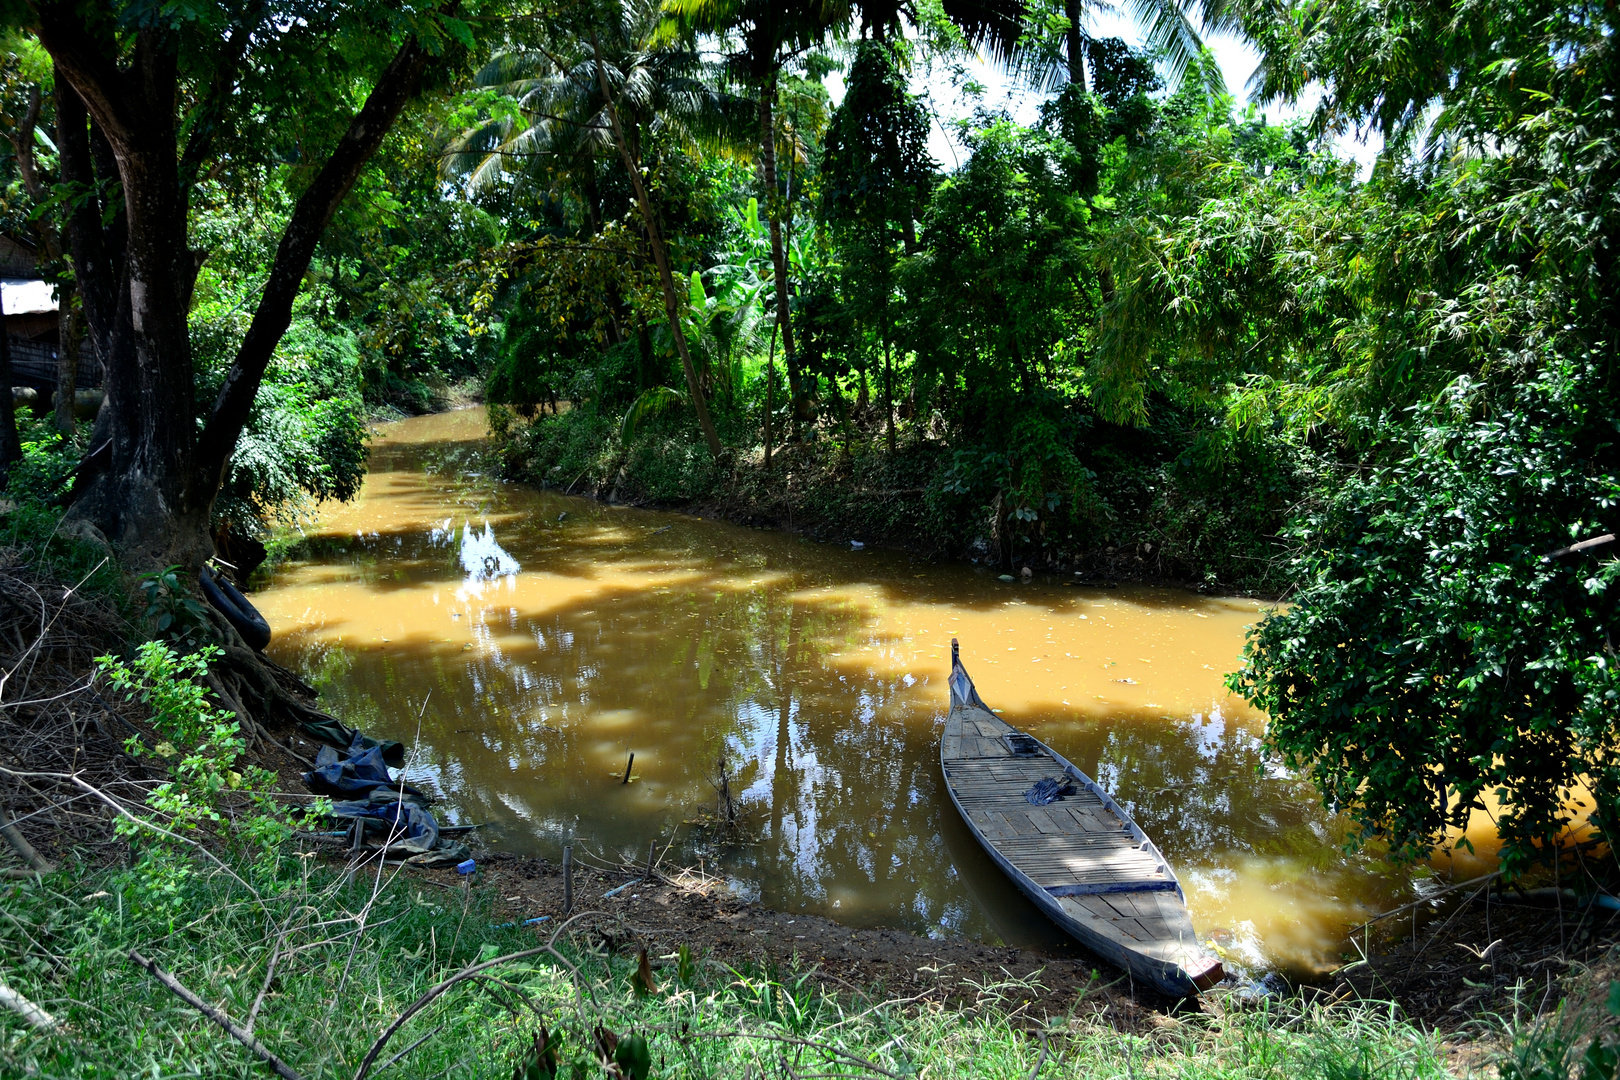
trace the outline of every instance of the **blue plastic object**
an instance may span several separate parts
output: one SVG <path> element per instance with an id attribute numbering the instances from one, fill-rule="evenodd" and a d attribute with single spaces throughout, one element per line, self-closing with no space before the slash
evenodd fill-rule
<path id="1" fill-rule="evenodd" d="M 1024 795 L 1027 802 L 1035 806 L 1044 806 L 1055 802 L 1064 796 L 1076 793 L 1075 785 L 1066 779 L 1062 780 L 1048 777 L 1037 781 Z"/>
<path id="2" fill-rule="evenodd" d="M 461 863 L 457 864 L 456 869 L 459 874 L 465 875 L 473 873 L 476 868 L 476 863 L 474 859 L 469 859 Z"/>

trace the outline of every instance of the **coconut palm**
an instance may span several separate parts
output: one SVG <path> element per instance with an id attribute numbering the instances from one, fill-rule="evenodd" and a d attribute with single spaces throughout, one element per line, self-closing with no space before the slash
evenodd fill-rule
<path id="1" fill-rule="evenodd" d="M 1226 90 L 1218 66 L 1198 62 L 1205 48 L 1202 34 L 1237 31 L 1242 28 L 1233 6 L 1226 0 L 1128 0 L 1120 6 L 1143 29 L 1145 50 L 1157 60 L 1173 85 L 1190 73 L 1203 81 L 1210 94 Z M 1039 88 L 1053 91 L 1068 83 L 1084 90 L 1087 86 L 1086 67 L 1104 62 L 1106 54 L 1093 48 L 1097 41 L 1086 31 L 1086 22 L 1093 9 L 1112 10 L 1110 3 L 1089 3 L 1085 0 L 1037 0 L 1031 6 L 1030 27 L 1063 26 L 1061 37 L 1032 33 L 1022 39 L 1012 53 L 1010 67 Z"/>
<path id="2" fill-rule="evenodd" d="M 594 215 L 594 172 L 600 160 L 617 158 L 631 183 L 664 296 L 667 320 L 686 381 L 689 398 L 711 453 L 718 457 L 723 452 L 684 333 L 673 332 L 682 325 L 682 303 L 652 193 L 643 178 L 649 163 L 656 170 L 658 156 L 670 147 L 719 144 L 736 137 L 739 119 L 738 101 L 717 89 L 716 79 L 688 37 L 660 32 L 661 13 L 657 0 L 608 0 L 583 7 L 554 26 L 544 42 L 496 56 L 477 76 L 478 84 L 499 90 L 512 109 L 466 132 L 453 142 L 444 158 L 447 173 L 466 177 L 470 187 L 485 187 L 514 174 L 533 177 L 533 163 L 549 162 L 553 174 L 577 178 Z"/>
<path id="3" fill-rule="evenodd" d="M 781 133 L 775 120 L 779 78 L 786 64 L 823 44 L 832 34 L 849 31 L 857 20 L 878 35 L 899 29 L 903 18 L 919 22 L 919 11 L 910 0 L 666 0 L 666 31 L 709 33 L 727 44 L 727 74 L 750 89 L 757 101 L 760 198 L 771 238 L 777 320 L 797 420 L 813 419 L 811 400 L 800 369 L 790 315 L 789 261 L 783 236 L 786 204 L 778 188 L 777 157 Z M 1022 30 L 1023 0 L 944 0 L 940 8 L 959 27 L 970 44 L 988 46 L 998 57 L 1010 57 Z"/>

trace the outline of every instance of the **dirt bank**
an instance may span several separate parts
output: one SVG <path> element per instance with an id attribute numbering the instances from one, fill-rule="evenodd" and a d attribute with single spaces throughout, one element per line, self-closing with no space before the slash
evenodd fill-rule
<path id="1" fill-rule="evenodd" d="M 606 867 L 581 857 L 574 874 L 574 913 L 585 913 L 576 925 L 592 944 L 629 955 L 644 947 L 654 957 L 668 956 L 683 944 L 714 962 L 741 968 L 759 965 L 802 973 L 827 987 L 866 990 L 880 984 L 889 997 L 923 996 L 962 1003 L 980 1001 L 987 987 L 1036 1024 L 1074 1011 L 1122 1030 L 1143 1031 L 1172 1023 L 1189 1011 L 1219 1011 L 1222 993 L 1201 1002 L 1175 1002 L 1141 986 L 1100 960 L 1051 955 L 1035 950 L 928 938 L 895 929 L 853 929 L 823 917 L 777 911 L 741 900 L 701 868 L 660 864 L 649 882 L 642 867 Z M 1376 923 L 1357 942 L 1369 954 L 1298 990 L 1329 999 L 1393 1001 L 1406 1017 L 1465 1046 L 1481 1037 L 1481 1021 L 1526 1020 L 1552 1011 L 1579 982 L 1620 954 L 1620 912 L 1594 907 L 1525 902 L 1512 891 L 1460 890 L 1432 910 L 1420 909 L 1415 927 L 1408 911 Z M 552 862 L 483 849 L 475 851 L 480 870 L 472 880 L 448 870 L 406 870 L 447 889 L 486 890 L 501 919 L 519 923 L 537 919 L 536 933 L 549 933 L 563 916 L 563 872 Z M 1248 998 L 1256 988 L 1229 988 Z M 327 857 L 341 863 L 342 855 L 328 848 Z"/>
<path id="2" fill-rule="evenodd" d="M 976 999 L 987 985 L 1002 984 L 996 992 L 1028 1009 L 1032 1018 L 1044 1020 L 1071 1010 L 1108 1013 L 1120 1026 L 1135 1027 L 1182 1006 L 1143 990 L 1132 996 L 1128 980 L 1118 971 L 1071 959 L 1056 959 L 1028 950 L 959 941 L 939 941 L 891 929 L 852 929 L 821 917 L 783 913 L 739 900 L 721 883 L 695 869 L 668 871 L 662 867 L 652 878 L 584 868 L 574 873 L 575 910 L 600 912 L 585 919 L 589 933 L 616 950 L 647 948 L 652 956 L 668 955 L 682 945 L 730 966 L 761 966 L 805 973 L 820 982 L 865 990 L 879 984 L 890 998 L 929 995 L 957 1001 Z M 563 877 L 556 864 L 498 854 L 489 856 L 479 883 L 497 895 L 500 909 L 516 922 L 549 915 L 539 928 L 555 923 L 563 911 Z"/>
<path id="3" fill-rule="evenodd" d="M 1481 890 L 1419 920 L 1415 930 L 1408 921 L 1393 940 L 1372 938 L 1369 958 L 1356 960 L 1330 978 L 1334 993 L 1396 1002 L 1411 1019 L 1434 1030 L 1454 1033 L 1477 1024 L 1479 1018 L 1524 1019 L 1550 1011 L 1566 995 L 1569 980 L 1596 966 L 1607 964 L 1620 944 L 1620 912 L 1592 906 L 1582 907 L 1567 897 L 1562 909 L 1549 903 L 1525 903 L 1513 893 Z"/>
<path id="4" fill-rule="evenodd" d="M 1025 535 L 1011 508 L 998 496 L 990 506 L 978 506 L 939 487 L 954 458 L 942 443 L 909 443 L 891 453 L 869 443 L 852 455 L 829 441 L 793 443 L 778 447 L 769 471 L 760 452 L 738 453 L 676 479 L 655 455 L 625 456 L 605 451 L 581 462 L 573 457 L 552 466 L 550 452 L 539 452 L 521 428 L 494 443 L 506 479 L 619 505 L 675 511 L 754 528 L 778 529 L 820 541 L 863 544 L 906 552 L 921 559 L 968 561 L 1018 575 L 1023 568 L 1093 584 L 1127 581 L 1273 599 L 1289 587 L 1288 563 L 1266 527 L 1254 534 L 1260 541 L 1238 543 L 1224 512 L 1191 494 L 1179 501 L 1162 493 L 1145 502 L 1132 482 L 1115 518 L 1059 534 Z"/>

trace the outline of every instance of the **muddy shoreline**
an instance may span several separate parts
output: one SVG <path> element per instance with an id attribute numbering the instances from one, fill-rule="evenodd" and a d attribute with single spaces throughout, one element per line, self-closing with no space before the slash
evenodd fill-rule
<path id="1" fill-rule="evenodd" d="M 969 1004 L 988 993 L 1028 1009 L 1033 1022 L 1070 1013 L 1106 1013 L 1126 1031 L 1152 1023 L 1151 1017 L 1199 1009 L 1199 1002 L 1181 1002 L 1133 984 L 1128 975 L 1094 959 L 1047 955 L 1040 950 L 951 939 L 933 939 L 893 928 L 851 928 L 823 916 L 779 911 L 736 896 L 722 880 L 698 867 L 676 867 L 660 860 L 649 882 L 644 867 L 606 867 L 583 855 L 574 862 L 572 930 L 593 945 L 629 955 L 644 947 L 655 961 L 685 944 L 701 957 L 735 968 L 754 967 L 806 976 L 828 988 L 867 991 L 879 986 L 888 997 L 924 997 Z M 499 920 L 533 924 L 537 936 L 549 935 L 564 918 L 564 884 L 561 866 L 548 860 L 488 849 L 475 834 L 463 838 L 473 850 L 477 871 L 463 876 L 453 868 L 400 867 L 401 872 L 451 891 L 482 891 Z M 305 764 L 286 753 L 313 754 L 314 747 L 291 731 L 275 733 L 283 744 L 260 762 L 277 772 L 283 792 L 301 791 Z M 350 862 L 341 844 L 315 844 L 308 846 L 335 868 Z"/>
<path id="2" fill-rule="evenodd" d="M 1369 953 L 1318 979 L 1287 989 L 1277 980 L 1250 986 L 1228 984 L 1201 999 L 1177 1000 L 1163 996 L 1089 954 L 1054 955 L 1040 949 L 931 938 L 892 928 L 847 926 L 822 916 L 787 912 L 742 899 L 702 867 L 679 867 L 660 860 L 650 880 L 641 866 L 608 866 L 584 854 L 575 863 L 572 931 L 591 947 L 631 956 L 645 948 L 656 966 L 685 944 L 702 960 L 736 969 L 809 979 L 826 989 L 971 1006 L 992 997 L 1036 1027 L 1078 1016 L 1128 1032 L 1146 1032 L 1289 990 L 1325 1002 L 1357 999 L 1394 1002 L 1406 1017 L 1443 1036 L 1465 1060 L 1477 1056 L 1481 1021 L 1524 1020 L 1553 1011 L 1565 997 L 1620 963 L 1620 911 L 1515 903 L 1489 891 L 1459 892 L 1450 905 L 1420 915 L 1416 927 L 1400 918 L 1381 923 L 1364 941 Z M 475 837 L 470 841 L 478 869 L 471 877 L 446 869 L 400 868 L 425 884 L 486 901 L 498 922 L 531 923 L 537 939 L 547 937 L 564 919 L 563 873 L 553 861 L 489 849 Z M 272 762 L 288 792 L 301 789 L 301 763 L 279 753 Z M 347 854 L 333 844 L 313 846 L 333 866 L 347 866 Z"/>
<path id="3" fill-rule="evenodd" d="M 1184 589 L 1194 592 L 1277 601 L 1289 588 L 1266 589 L 1166 570 L 1164 549 L 1151 542 L 1079 552 L 1050 552 L 1043 558 L 1021 558 L 999 563 L 984 552 L 945 549 L 916 530 L 865 530 L 820 515 L 805 497 L 793 498 L 791 450 L 782 447 L 771 475 L 755 462 L 735 466 L 732 482 L 723 494 L 707 499 L 666 501 L 625 494 L 615 483 L 593 484 L 578 490 L 579 480 L 567 485 L 548 483 L 502 460 L 498 472 L 502 479 L 541 491 L 589 499 L 608 506 L 683 514 L 695 518 L 797 536 L 820 543 L 847 544 L 854 540 L 870 548 L 900 552 L 927 563 L 961 563 L 1017 577 L 1027 564 L 1035 579 L 1095 588 L 1138 585 Z M 921 488 L 899 492 L 878 492 L 874 498 L 922 500 Z M 924 510 L 920 507 L 894 516 L 920 518 Z"/>

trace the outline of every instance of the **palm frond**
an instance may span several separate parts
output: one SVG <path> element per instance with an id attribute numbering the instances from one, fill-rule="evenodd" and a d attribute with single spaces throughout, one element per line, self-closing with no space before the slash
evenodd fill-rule
<path id="1" fill-rule="evenodd" d="M 1183 0 L 1129 0 L 1128 8 L 1132 16 L 1144 29 L 1144 41 L 1147 51 L 1157 56 L 1164 68 L 1167 82 L 1172 88 L 1178 85 L 1190 67 L 1203 84 L 1206 92 L 1212 95 L 1226 93 L 1226 88 L 1218 64 L 1203 64 L 1204 44 L 1198 30 L 1193 26 L 1189 5 Z"/>
<path id="2" fill-rule="evenodd" d="M 684 404 L 686 398 L 677 391 L 664 386 L 655 386 L 643 392 L 628 408 L 621 422 L 620 433 L 621 444 L 627 444 L 632 441 L 640 427 L 654 419 Z"/>
<path id="3" fill-rule="evenodd" d="M 502 87 L 520 80 L 537 78 L 550 71 L 550 61 L 544 54 L 533 50 L 511 50 L 495 54 L 474 76 L 474 85 L 482 87 Z"/>
<path id="4" fill-rule="evenodd" d="M 466 130 L 451 140 L 444 149 L 440 165 L 441 176 L 448 178 L 465 175 L 479 167 L 480 163 L 497 147 L 511 137 L 514 122 L 512 118 L 504 116 L 491 119 Z"/>
<path id="5" fill-rule="evenodd" d="M 1029 13 L 1027 5 L 1020 0 L 941 0 L 941 10 L 962 32 L 969 45 L 986 49 L 993 57 L 1005 64 L 1013 58 Z"/>

